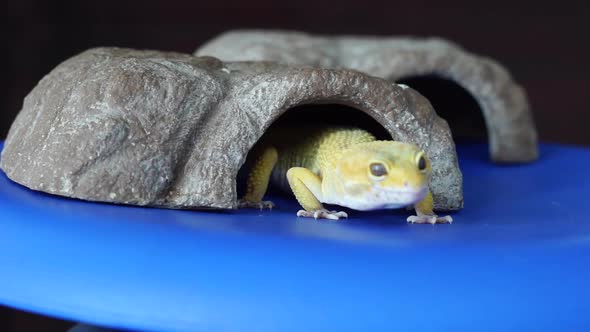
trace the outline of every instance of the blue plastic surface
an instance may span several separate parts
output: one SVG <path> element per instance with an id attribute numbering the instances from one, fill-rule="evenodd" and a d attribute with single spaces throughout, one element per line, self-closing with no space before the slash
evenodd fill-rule
<path id="1" fill-rule="evenodd" d="M 489 164 L 486 145 L 459 146 L 460 163 L 464 174 L 465 209 L 454 215 L 453 225 L 407 225 L 405 212 L 350 212 L 351 219 L 340 223 L 295 218 L 296 202 L 279 199 L 277 210 L 260 212 L 255 210 L 218 212 L 184 211 L 119 206 L 78 201 L 34 192 L 12 183 L 0 171 L 0 304 L 64 318 L 109 326 L 150 330 L 189 331 L 445 331 L 455 329 L 486 331 L 588 331 L 590 327 L 590 224 L 588 214 L 590 202 L 590 149 L 551 145 L 542 145 L 540 161 L 529 165 L 503 166 Z"/>

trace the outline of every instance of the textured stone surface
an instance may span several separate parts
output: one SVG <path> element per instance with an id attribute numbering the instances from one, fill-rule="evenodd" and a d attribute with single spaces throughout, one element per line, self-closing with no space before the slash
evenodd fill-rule
<path id="1" fill-rule="evenodd" d="M 23 108 L 10 130 L 2 156 L 1 167 L 11 179 L 33 189 L 55 194 L 89 200 L 180 208 L 212 207 L 217 208 L 236 208 L 236 176 L 250 149 L 273 122 L 284 112 L 298 105 L 327 103 L 347 105 L 368 113 L 388 130 L 394 139 L 413 142 L 422 147 L 431 158 L 434 170 L 432 185 L 437 209 L 457 209 L 462 207 L 462 177 L 457 165 L 456 152 L 447 123 L 436 115 L 428 101 L 412 89 L 354 71 L 341 69 L 336 70 L 269 63 L 224 63 L 214 58 L 148 51 L 104 48 L 89 50 L 62 63 L 41 81 L 25 99 Z"/>
<path id="2" fill-rule="evenodd" d="M 466 52 L 456 45 L 441 39 L 354 37 L 350 36 L 332 37 L 311 36 L 300 32 L 272 31 L 231 31 L 214 39 L 197 50 L 195 55 L 209 55 L 228 61 L 266 60 L 289 64 L 308 65 L 327 68 L 349 68 L 393 81 L 415 76 L 435 75 L 455 81 L 470 93 L 478 101 L 486 121 L 492 160 L 499 162 L 525 162 L 535 160 L 538 156 L 536 131 L 525 94 L 522 88 L 515 83 L 505 69 L 493 60 Z"/>

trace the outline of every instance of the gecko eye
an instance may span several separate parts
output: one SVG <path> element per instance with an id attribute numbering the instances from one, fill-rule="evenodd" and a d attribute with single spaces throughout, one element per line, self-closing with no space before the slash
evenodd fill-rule
<path id="1" fill-rule="evenodd" d="M 370 171 L 373 176 L 378 177 L 382 177 L 386 175 L 387 175 L 387 170 L 384 164 L 380 163 L 371 163 L 370 166 Z"/>
<path id="2" fill-rule="evenodd" d="M 417 168 L 421 171 L 425 171 L 427 167 L 427 162 L 422 152 L 418 155 L 417 162 Z"/>

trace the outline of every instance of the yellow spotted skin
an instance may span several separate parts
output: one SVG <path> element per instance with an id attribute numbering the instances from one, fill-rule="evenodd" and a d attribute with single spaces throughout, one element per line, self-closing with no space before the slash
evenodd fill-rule
<path id="1" fill-rule="evenodd" d="M 263 138 L 256 153 L 255 161 L 249 173 L 246 193 L 242 200 L 243 206 L 254 206 L 261 201 L 270 182 L 293 193 L 304 210 L 299 211 L 297 216 L 334 219 L 347 215 L 343 212 L 326 211 L 321 203 L 334 204 L 358 210 L 368 210 L 394 208 L 413 206 L 416 210 L 417 216 L 411 216 L 408 221 L 418 223 L 440 223 L 452 221 L 450 217 L 437 217 L 433 212 L 433 201 L 428 186 L 431 170 L 431 166 L 424 152 L 412 144 L 393 141 L 379 141 L 370 133 L 362 129 L 350 127 L 309 127 L 300 128 L 282 128 L 270 133 Z"/>
<path id="2" fill-rule="evenodd" d="M 255 162 L 255 166 L 251 169 L 247 186 L 246 193 L 243 198 L 244 200 L 252 202 L 257 202 L 261 201 L 267 189 L 269 182 L 271 173 L 278 159 L 278 154 L 277 149 L 271 146 L 269 147 L 265 147 L 259 154 Z"/>

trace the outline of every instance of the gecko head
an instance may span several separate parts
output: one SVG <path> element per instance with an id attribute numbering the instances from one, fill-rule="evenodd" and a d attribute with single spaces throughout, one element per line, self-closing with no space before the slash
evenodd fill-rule
<path id="1" fill-rule="evenodd" d="M 373 142 L 357 144 L 349 148 L 341 154 L 336 164 L 335 181 L 340 182 L 334 186 L 338 199 L 337 204 L 360 210 L 368 210 L 388 208 L 397 208 L 414 204 L 420 201 L 426 196 L 431 172 L 431 165 L 425 153 L 415 145 L 411 144 L 393 141 L 375 141 Z"/>

